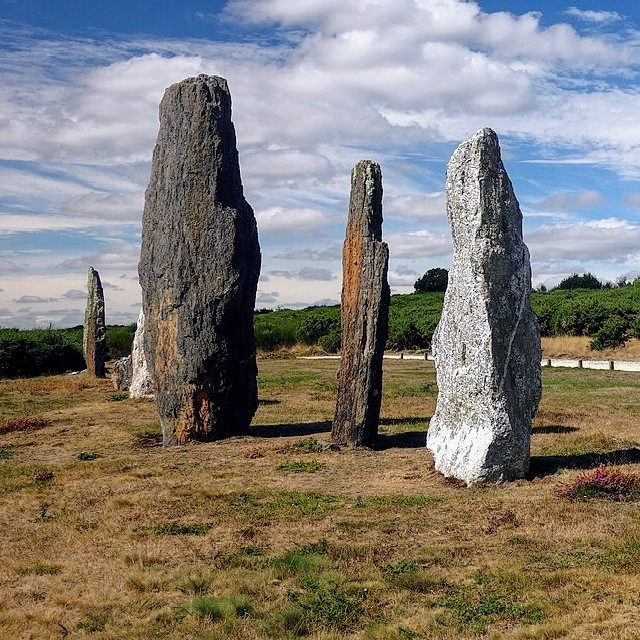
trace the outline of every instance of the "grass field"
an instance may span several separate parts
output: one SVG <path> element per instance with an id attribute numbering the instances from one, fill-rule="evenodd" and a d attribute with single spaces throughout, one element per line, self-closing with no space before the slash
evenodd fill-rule
<path id="1" fill-rule="evenodd" d="M 545 368 L 543 401 L 534 425 L 531 478 L 506 485 L 465 488 L 436 474 L 423 442 L 437 393 L 432 363 L 386 361 L 380 444 L 378 450 L 326 450 L 336 389 L 334 361 L 260 360 L 260 403 L 252 436 L 163 450 L 153 401 L 132 401 L 112 391 L 108 381 L 92 381 L 81 376 L 0 381 L 0 639 L 82 638 L 132 640 L 152 639 L 357 638 L 380 640 L 479 638 L 533 640 L 554 638 L 640 640 L 640 506 L 633 502 L 592 501 L 572 502 L 553 493 L 600 462 L 640 474 L 640 373 Z"/>

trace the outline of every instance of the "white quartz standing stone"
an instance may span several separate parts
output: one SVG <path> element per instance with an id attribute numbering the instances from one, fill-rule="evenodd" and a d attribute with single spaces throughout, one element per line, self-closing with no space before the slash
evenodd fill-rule
<path id="1" fill-rule="evenodd" d="M 523 477 L 529 469 L 531 423 L 541 396 L 541 353 L 539 327 L 530 306 L 531 278 L 529 252 L 522 238 L 522 215 L 510 181 L 501 160 L 498 138 L 491 129 L 485 128 L 457 148 L 448 164 L 446 176 L 447 211 L 453 237 L 453 259 L 441 319 L 434 335 L 432 348 L 434 353 L 439 391 L 436 410 L 428 430 L 427 447 L 433 453 L 436 469 L 444 475 L 472 484 L 480 482 L 501 482 Z"/>

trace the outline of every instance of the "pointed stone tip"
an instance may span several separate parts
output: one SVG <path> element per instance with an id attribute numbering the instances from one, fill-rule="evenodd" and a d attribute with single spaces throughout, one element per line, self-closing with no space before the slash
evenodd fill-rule
<path id="1" fill-rule="evenodd" d="M 213 88 L 218 88 L 226 92 L 229 92 L 227 80 L 220 76 L 201 73 L 199 75 L 186 78 L 176 83 L 172 84 L 169 88 L 180 87 L 196 84 L 204 84 Z"/>
<path id="2" fill-rule="evenodd" d="M 497 135 L 494 130 L 488 127 L 483 127 L 477 131 L 474 135 L 472 139 L 478 139 L 482 138 L 484 139 L 493 138 L 497 139 Z"/>
<path id="3" fill-rule="evenodd" d="M 381 180 L 381 169 L 379 163 L 369 160 L 361 160 L 355 164 L 352 170 L 352 179 L 359 175 L 364 175 L 376 180 Z"/>
<path id="4" fill-rule="evenodd" d="M 469 154 L 474 155 L 478 154 L 483 157 L 488 157 L 493 158 L 493 162 L 499 161 L 501 155 L 498 137 L 494 130 L 488 127 L 480 128 L 470 139 L 463 142 L 455 149 L 450 160 L 450 165 L 453 166 L 458 164 L 465 158 L 469 156 Z M 487 152 L 490 155 L 486 156 Z"/>

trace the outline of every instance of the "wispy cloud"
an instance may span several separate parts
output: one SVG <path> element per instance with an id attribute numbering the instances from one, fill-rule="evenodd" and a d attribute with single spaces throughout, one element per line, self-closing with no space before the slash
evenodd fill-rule
<path id="1" fill-rule="evenodd" d="M 590 209 L 603 207 L 606 203 L 601 194 L 595 191 L 572 192 L 566 191 L 553 193 L 538 204 L 538 207 L 542 209 L 559 210 L 567 210 Z"/>
<path id="2" fill-rule="evenodd" d="M 614 11 L 598 10 L 599 11 L 591 10 L 583 10 L 576 7 L 570 7 L 565 10 L 565 14 L 583 21 L 588 22 L 601 24 L 615 22 L 622 20 L 623 16 Z"/>

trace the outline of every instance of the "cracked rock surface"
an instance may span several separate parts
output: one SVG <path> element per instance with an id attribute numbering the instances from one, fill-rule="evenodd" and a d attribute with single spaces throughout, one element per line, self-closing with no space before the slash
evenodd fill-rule
<path id="1" fill-rule="evenodd" d="M 447 211 L 453 237 L 453 257 L 441 320 L 434 334 L 432 348 L 435 359 L 439 392 L 436 410 L 428 428 L 427 447 L 433 453 L 436 469 L 446 475 L 469 483 L 506 481 L 523 477 L 529 469 L 531 423 L 541 397 L 541 353 L 539 327 L 530 306 L 531 276 L 529 252 L 522 238 L 522 215 L 510 181 L 501 160 L 498 138 L 492 130 L 485 128 L 457 148 L 448 164 L 446 177 Z"/>

